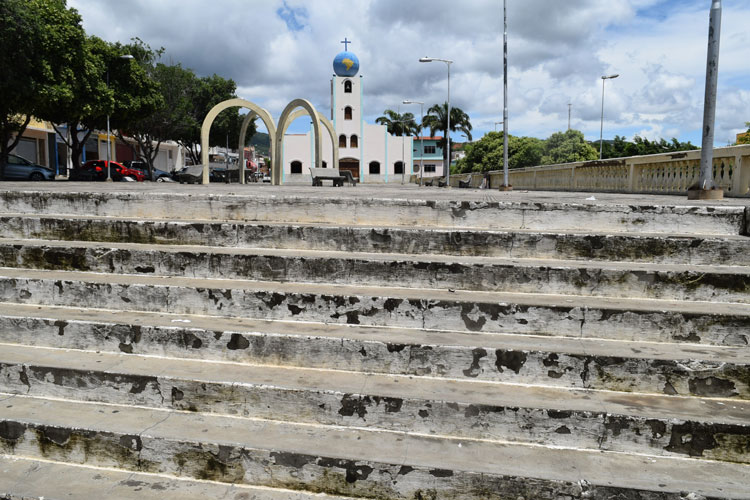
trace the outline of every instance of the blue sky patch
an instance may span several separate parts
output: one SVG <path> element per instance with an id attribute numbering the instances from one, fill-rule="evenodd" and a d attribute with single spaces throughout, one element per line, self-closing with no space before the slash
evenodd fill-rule
<path id="1" fill-rule="evenodd" d="M 285 0 L 282 7 L 281 7 L 276 10 L 276 14 L 286 23 L 287 27 L 290 31 L 297 32 L 303 30 L 306 22 L 308 18 L 308 14 L 306 8 L 294 8 L 289 6 Z"/>

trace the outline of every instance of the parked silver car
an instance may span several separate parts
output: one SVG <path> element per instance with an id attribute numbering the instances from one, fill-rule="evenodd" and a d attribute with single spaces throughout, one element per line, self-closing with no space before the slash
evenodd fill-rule
<path id="1" fill-rule="evenodd" d="M 32 163 L 24 158 L 14 154 L 10 154 L 8 158 L 8 162 L 5 168 L 4 180 L 25 181 L 33 181 L 54 180 L 55 176 L 55 171 L 48 167 Z"/>

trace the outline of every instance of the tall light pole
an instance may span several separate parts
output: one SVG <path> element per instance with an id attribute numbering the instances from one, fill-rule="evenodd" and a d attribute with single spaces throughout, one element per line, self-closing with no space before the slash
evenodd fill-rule
<path id="1" fill-rule="evenodd" d="M 110 114 L 108 111 L 107 116 L 107 146 L 106 150 L 107 160 L 107 175 L 106 182 L 112 182 L 111 173 L 111 168 L 110 161 L 111 163 L 110 140 Z M 107 65 L 106 80 L 107 89 L 109 89 L 109 64 Z M 134 59 L 134 56 L 128 54 L 117 57 L 119 59 Z"/>
<path id="2" fill-rule="evenodd" d="M 571 128 L 571 117 L 572 103 L 568 103 L 568 126 L 567 130 L 570 130 Z"/>
<path id="3" fill-rule="evenodd" d="M 444 167 L 444 171 L 446 174 L 446 185 L 450 188 L 450 159 L 451 155 L 450 144 L 450 114 L 451 110 L 450 101 L 450 65 L 454 62 L 451 60 L 427 57 L 421 57 L 418 62 L 428 62 L 438 61 L 446 63 L 448 71 L 448 88 L 447 111 L 446 143 L 448 156 L 447 158 L 448 164 Z"/>
<path id="4" fill-rule="evenodd" d="M 601 115 L 600 138 L 600 160 L 602 159 L 603 151 L 603 130 L 604 108 L 604 85 L 606 80 L 611 79 L 619 78 L 619 74 L 613 74 L 615 75 L 603 76 L 601 77 L 602 81 L 602 100 Z"/>
<path id="5" fill-rule="evenodd" d="M 705 93 L 700 172 L 698 185 L 688 188 L 688 199 L 723 199 L 723 190 L 714 184 L 713 175 L 713 157 L 716 102 L 718 78 L 718 72 L 721 26 L 722 5 L 721 0 L 713 0 L 710 13 Z"/>
<path id="6" fill-rule="evenodd" d="M 419 185 L 422 186 L 423 170 L 423 157 L 424 153 L 423 146 L 423 140 L 420 134 L 420 181 Z M 408 100 L 404 100 L 402 103 L 406 105 L 411 104 L 420 104 L 420 123 L 419 128 L 421 131 L 421 123 L 424 117 L 423 106 L 424 108 L 424 102 Z"/>
<path id="7" fill-rule="evenodd" d="M 503 5 L 503 52 L 504 74 L 504 100 L 503 123 L 503 163 L 504 183 L 500 190 L 508 191 L 512 189 L 509 183 L 508 146 L 508 66 L 507 43 L 507 0 L 504 0 Z"/>

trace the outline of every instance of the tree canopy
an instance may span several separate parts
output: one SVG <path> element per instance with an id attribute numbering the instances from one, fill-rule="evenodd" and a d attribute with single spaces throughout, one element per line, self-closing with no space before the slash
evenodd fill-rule
<path id="1" fill-rule="evenodd" d="M 586 141 L 582 132 L 573 129 L 563 132 L 559 132 L 555 133 L 546 140 L 542 160 L 543 165 L 575 162 L 595 160 L 599 158 L 599 154 L 596 150 L 590 143 Z"/>
<path id="2" fill-rule="evenodd" d="M 614 140 L 604 142 L 602 149 L 602 159 L 616 158 L 673 152 L 680 151 L 686 151 L 699 149 L 698 147 L 689 142 L 681 142 L 674 138 L 669 141 L 662 139 L 650 141 L 639 136 L 635 136 L 632 142 L 623 137 L 616 135 Z"/>
<path id="3" fill-rule="evenodd" d="M 209 77 L 198 78 L 193 75 L 193 81 L 188 95 L 189 109 L 186 123 L 180 135 L 175 138 L 186 149 L 194 164 L 200 163 L 200 137 L 202 124 L 205 117 L 214 106 L 226 100 L 235 98 L 236 86 L 234 81 L 214 74 Z M 226 146 L 226 137 L 230 138 L 230 147 L 237 147 L 236 142 L 244 116 L 240 116 L 237 108 L 230 108 L 220 113 L 212 125 L 209 137 L 209 146 Z M 245 144 L 246 146 L 256 131 L 256 124 L 254 119 L 248 129 Z"/>
<path id="4" fill-rule="evenodd" d="M 483 172 L 494 170 L 499 170 L 503 168 L 503 132 L 490 132 L 477 141 L 466 145 L 466 156 L 458 161 L 456 169 L 460 173 Z M 539 165 L 544 151 L 544 140 L 530 137 L 517 137 L 509 135 L 508 139 L 509 159 L 509 168 L 521 168 Z"/>
<path id="5" fill-rule="evenodd" d="M 745 125 L 749 129 L 745 133 L 739 136 L 737 142 L 739 144 L 750 144 L 750 122 L 746 122 Z"/>
<path id="6" fill-rule="evenodd" d="M 389 134 L 397 136 L 410 135 L 412 136 L 420 134 L 421 128 L 417 123 L 413 114 L 408 112 L 401 114 L 390 109 L 386 109 L 383 116 L 381 116 L 376 119 L 376 123 L 383 125 L 385 125 Z"/>
<path id="7" fill-rule="evenodd" d="M 509 159 L 509 169 L 520 168 L 543 165 L 595 160 L 599 158 L 598 143 L 590 143 L 585 140 L 582 132 L 575 130 L 554 133 L 546 140 L 529 137 L 508 136 Z M 466 145 L 466 156 L 457 163 L 456 170 L 461 173 L 493 171 L 503 169 L 503 132 L 489 132 L 477 142 Z M 650 141 L 637 136 L 630 142 L 623 137 L 617 136 L 609 143 L 604 143 L 604 158 L 624 157 L 699 149 L 689 142 L 680 142 L 675 139 L 669 142 L 664 140 Z"/>
<path id="8" fill-rule="evenodd" d="M 16 147 L 32 116 L 45 120 L 49 119 L 58 107 L 68 105 L 74 98 L 74 89 L 77 78 L 76 69 L 85 52 L 86 37 L 78 13 L 73 9 L 68 9 L 64 0 L 3 0 L 0 4 L 0 176 L 2 179 L 9 152 Z"/>
<path id="9" fill-rule="evenodd" d="M 442 104 L 436 104 L 429 108 L 427 113 L 423 118 L 422 127 L 430 129 L 430 136 L 434 136 L 437 131 L 446 131 L 448 127 L 448 104 L 446 102 Z M 450 131 L 455 132 L 457 131 L 462 133 L 466 136 L 468 141 L 472 141 L 472 136 L 471 132 L 472 128 L 469 117 L 464 111 L 457 107 L 451 107 L 450 114 Z M 443 134 L 445 135 L 439 143 L 443 149 L 445 166 L 450 164 L 450 153 L 447 146 L 447 138 L 450 134 Z"/>

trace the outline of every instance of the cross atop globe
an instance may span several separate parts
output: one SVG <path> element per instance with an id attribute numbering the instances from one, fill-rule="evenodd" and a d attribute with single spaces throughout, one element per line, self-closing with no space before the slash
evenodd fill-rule
<path id="1" fill-rule="evenodd" d="M 346 39 L 340 43 L 345 43 L 345 50 L 337 55 L 334 59 L 333 64 L 333 68 L 336 75 L 342 77 L 354 77 L 357 73 L 359 69 L 359 61 L 357 57 L 354 53 L 347 50 L 350 42 Z"/>

